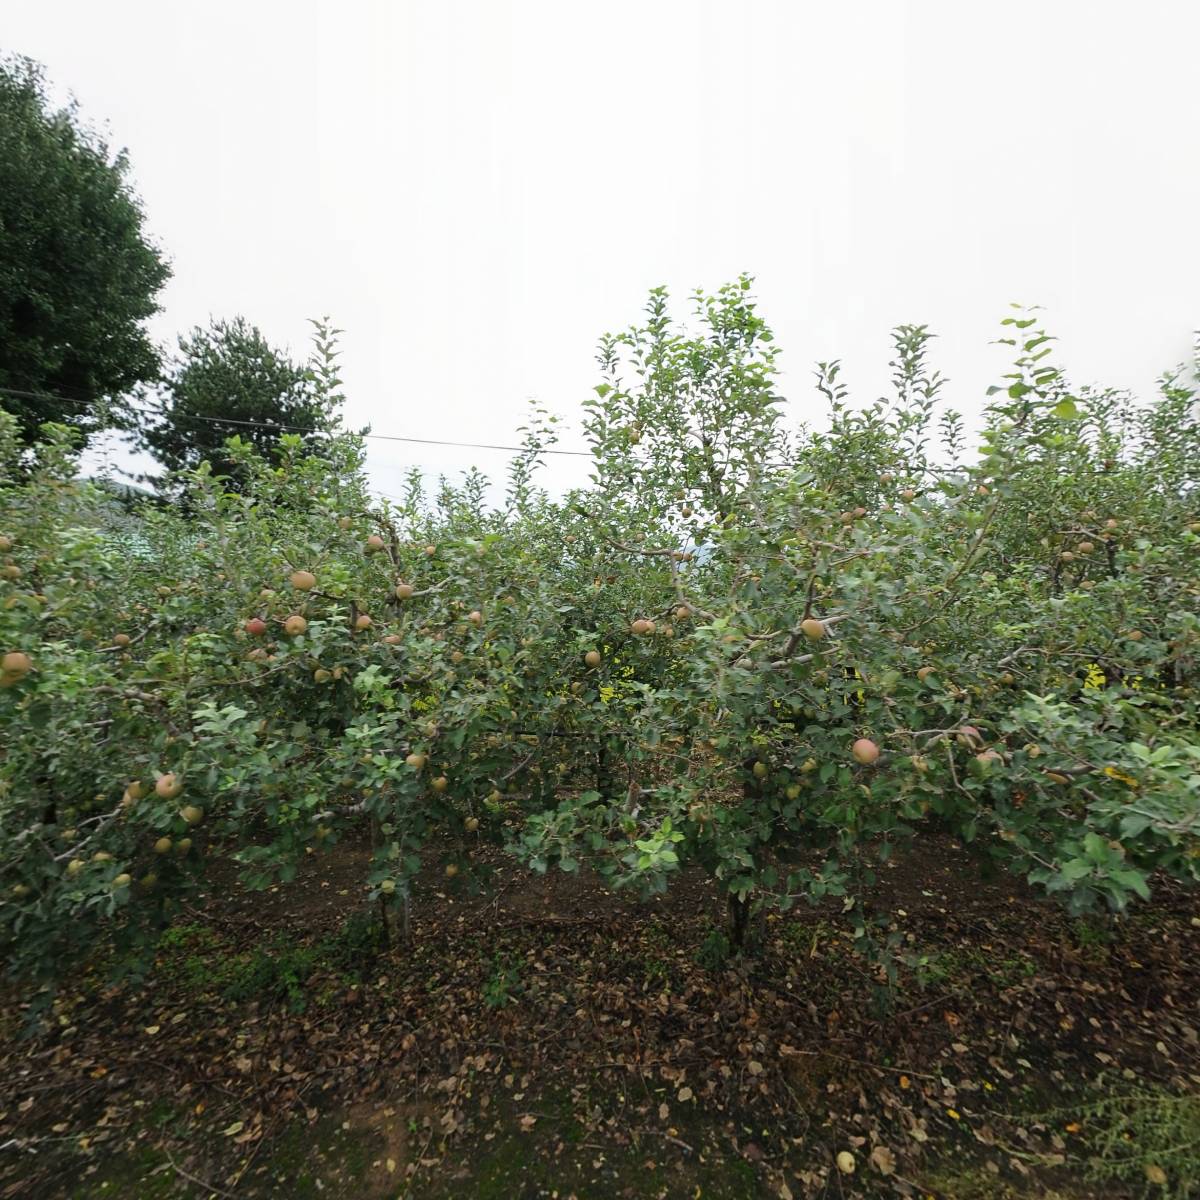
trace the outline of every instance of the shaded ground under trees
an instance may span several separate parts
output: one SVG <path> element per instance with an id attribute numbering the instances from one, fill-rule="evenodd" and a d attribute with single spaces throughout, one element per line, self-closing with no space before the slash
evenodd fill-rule
<path id="1" fill-rule="evenodd" d="M 413 902 L 411 941 L 385 949 L 361 895 L 367 847 L 347 842 L 311 856 L 295 883 L 251 894 L 219 867 L 205 896 L 175 921 L 145 982 L 104 988 L 97 971 L 66 981 L 48 1039 L 23 1040 L 21 1006 L 6 1006 L 0 1093 L 0 1196 L 589 1197 L 892 1196 L 976 1197 L 1189 1195 L 1200 1134 L 1199 906 L 1166 883 L 1152 902 L 1119 924 L 1073 920 L 1007 876 L 981 882 L 978 864 L 953 840 L 935 838 L 883 870 L 877 893 L 920 962 L 882 1010 L 869 967 L 852 952 L 839 905 L 771 917 L 757 925 L 753 953 L 730 958 L 722 933 L 723 903 L 700 874 L 647 903 L 609 892 L 589 874 L 532 876 L 493 850 L 476 862 L 483 890 L 445 880 L 431 862 Z M 854 1174 L 838 1170 L 840 1152 L 853 1155 Z"/>

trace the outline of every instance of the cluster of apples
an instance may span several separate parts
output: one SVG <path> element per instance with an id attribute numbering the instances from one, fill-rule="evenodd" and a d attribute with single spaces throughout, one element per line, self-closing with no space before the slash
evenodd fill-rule
<path id="1" fill-rule="evenodd" d="M 183 783 L 175 773 L 165 773 L 158 776 L 154 786 L 154 794 L 162 800 L 171 801 L 177 799 L 183 792 Z M 186 855 L 192 847 L 191 837 L 182 837 L 177 841 L 162 835 L 153 844 L 154 854 L 162 856 L 174 850 L 178 855 Z M 126 785 L 120 807 L 127 809 L 146 797 L 149 789 L 142 780 L 133 780 Z M 188 827 L 197 826 L 204 818 L 203 810 L 196 805 L 186 804 L 179 809 L 178 815 Z M 67 864 L 65 872 L 70 879 L 77 876 L 87 867 L 87 860 L 73 857 Z M 130 886 L 132 878 L 128 872 L 121 872 L 112 878 L 110 885 L 115 891 Z M 112 853 L 100 850 L 92 854 L 91 861 L 98 864 L 112 861 Z M 147 890 L 157 884 L 157 877 L 151 872 L 140 881 Z M 64 836 L 75 836 L 76 830 L 66 830 Z"/>
<path id="2" fill-rule="evenodd" d="M 289 582 L 297 592 L 308 593 L 316 587 L 317 581 L 316 576 L 308 570 L 296 570 L 289 575 Z M 308 630 L 308 620 L 300 613 L 292 613 L 283 622 L 283 630 L 288 636 L 298 637 Z M 270 627 L 262 617 L 254 616 L 244 623 L 243 628 L 250 637 L 260 638 L 266 636 Z M 413 585 L 402 580 L 394 585 L 394 596 L 401 601 L 412 599 L 417 593 Z M 375 621 L 368 613 L 360 612 L 355 615 L 352 624 L 356 632 L 365 632 L 373 627 Z M 387 547 L 384 540 L 377 535 L 371 535 L 364 546 L 367 554 L 379 553 Z M 466 620 L 478 629 L 484 622 L 484 614 L 476 608 L 467 614 Z M 398 635 L 392 634 L 382 639 L 388 644 L 397 644 L 402 640 Z M 251 657 L 261 659 L 267 658 L 262 648 L 251 651 Z M 436 554 L 436 546 L 425 546 L 424 551 L 429 558 Z M 339 522 L 344 529 L 349 526 Z"/>
<path id="3" fill-rule="evenodd" d="M 17 564 L 10 561 L 0 568 L 0 576 L 14 582 L 20 579 L 22 575 L 21 569 Z M 14 543 L 12 538 L 6 535 L 0 535 L 0 553 L 8 553 L 12 550 Z"/>

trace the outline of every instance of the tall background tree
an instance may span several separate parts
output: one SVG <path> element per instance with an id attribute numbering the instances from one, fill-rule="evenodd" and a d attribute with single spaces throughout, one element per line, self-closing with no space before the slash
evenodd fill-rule
<path id="1" fill-rule="evenodd" d="M 28 444 L 44 420 L 73 424 L 87 436 L 108 425 L 126 423 L 130 412 L 125 397 L 135 386 L 156 376 L 160 358 L 143 325 L 158 309 L 155 297 L 171 273 L 161 251 L 145 233 L 143 209 L 128 180 L 129 160 L 81 122 L 76 105 L 56 109 L 47 93 L 42 68 L 26 58 L 0 58 L 0 403 L 18 418 L 20 438 Z"/>
<path id="2" fill-rule="evenodd" d="M 239 316 L 229 321 L 217 320 L 180 338 L 178 353 L 164 368 L 155 420 L 140 431 L 139 441 L 169 473 L 193 469 L 207 461 L 215 474 L 227 477 L 232 490 L 240 490 L 245 483 L 240 465 L 225 443 L 234 435 L 269 460 L 278 457 L 281 427 L 303 434 L 306 451 L 316 453 L 336 422 L 332 400 L 312 367 L 292 360 L 285 351 L 272 347 L 258 328 Z"/>

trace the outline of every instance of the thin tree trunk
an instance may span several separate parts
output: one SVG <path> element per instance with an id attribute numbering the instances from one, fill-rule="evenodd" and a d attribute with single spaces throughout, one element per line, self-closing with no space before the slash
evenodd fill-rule
<path id="1" fill-rule="evenodd" d="M 749 924 L 750 904 L 731 892 L 728 897 L 730 940 L 732 949 L 738 953 L 744 948 Z M 753 753 L 744 760 L 742 765 L 746 774 L 743 786 L 743 794 L 748 803 L 762 798 L 764 791 L 762 784 L 753 774 L 754 764 L 759 761 L 758 753 Z"/>
<path id="2" fill-rule="evenodd" d="M 380 919 L 382 932 L 382 943 L 385 951 L 390 950 L 392 943 L 390 914 L 386 896 L 381 894 L 379 898 Z"/>
<path id="3" fill-rule="evenodd" d="M 596 784 L 597 791 L 603 796 L 608 796 L 611 792 L 613 781 L 613 776 L 610 763 L 609 751 L 606 739 L 601 735 L 597 753 Z"/>
<path id="4" fill-rule="evenodd" d="M 387 896 L 382 894 L 379 897 L 379 908 L 383 946 L 386 951 L 392 947 L 392 922 Z M 381 834 L 378 819 L 372 815 L 370 819 L 370 842 L 373 858 L 377 849 Z"/>
<path id="5" fill-rule="evenodd" d="M 728 897 L 730 939 L 731 947 L 737 952 L 741 952 L 745 945 L 746 933 L 748 928 L 750 908 L 749 903 L 735 894 L 730 893 Z"/>

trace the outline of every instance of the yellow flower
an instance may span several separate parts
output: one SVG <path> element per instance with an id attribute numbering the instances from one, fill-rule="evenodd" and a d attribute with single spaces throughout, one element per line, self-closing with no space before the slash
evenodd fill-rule
<path id="1" fill-rule="evenodd" d="M 1122 782 L 1130 787 L 1135 789 L 1139 786 L 1137 780 L 1125 774 L 1113 765 L 1109 765 L 1103 768 L 1103 774 L 1108 777 Z"/>

